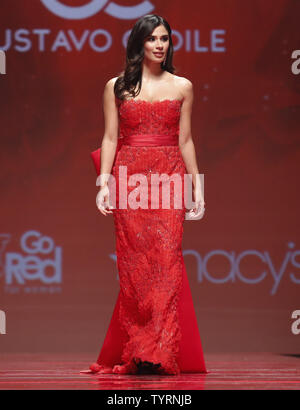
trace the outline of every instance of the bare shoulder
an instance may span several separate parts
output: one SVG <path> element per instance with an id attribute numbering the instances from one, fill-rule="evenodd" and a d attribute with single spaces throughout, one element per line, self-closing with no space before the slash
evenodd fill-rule
<path id="1" fill-rule="evenodd" d="M 111 91 L 109 92 L 113 91 L 114 87 L 114 85 L 118 77 L 115 77 L 110 79 L 106 82 L 105 86 L 105 90 L 107 91 Z"/>
<path id="2" fill-rule="evenodd" d="M 172 74 L 173 85 L 179 90 L 179 92 L 182 96 L 184 98 L 192 97 L 193 93 L 193 83 L 188 79 L 187 78 L 178 76 L 174 74 Z"/>
<path id="3" fill-rule="evenodd" d="M 114 78 L 109 79 L 104 86 L 103 99 L 106 104 L 112 104 L 117 102 L 114 90 L 114 86 L 116 81 L 118 77 L 114 77 Z"/>
<path id="4" fill-rule="evenodd" d="M 176 80 L 179 88 L 184 98 L 185 97 L 191 97 L 193 92 L 193 83 L 188 79 L 184 77 L 175 76 L 177 77 Z"/>

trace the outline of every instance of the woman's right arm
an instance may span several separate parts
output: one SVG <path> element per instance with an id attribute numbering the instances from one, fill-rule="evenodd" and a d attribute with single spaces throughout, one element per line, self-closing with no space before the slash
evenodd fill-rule
<path id="1" fill-rule="evenodd" d="M 107 214 L 112 213 L 109 201 L 109 195 L 108 182 L 112 169 L 118 141 L 118 130 L 119 126 L 118 109 L 114 92 L 114 84 L 117 77 L 115 77 L 107 82 L 104 89 L 103 98 L 103 108 L 105 127 L 104 135 L 102 140 L 101 149 L 101 165 L 100 174 L 97 179 L 96 184 L 101 186 L 96 198 L 96 204 L 101 213 L 106 216 Z"/>
<path id="2" fill-rule="evenodd" d="M 118 126 L 119 128 L 118 120 L 118 108 L 116 104 L 114 90 L 114 84 L 117 77 L 116 77 L 109 80 L 106 84 L 104 88 L 103 99 L 103 104 L 104 122 L 105 126 L 104 133 L 101 146 L 101 157 L 100 182 L 101 187 L 107 185 L 108 179 L 112 169 L 118 141 Z"/>

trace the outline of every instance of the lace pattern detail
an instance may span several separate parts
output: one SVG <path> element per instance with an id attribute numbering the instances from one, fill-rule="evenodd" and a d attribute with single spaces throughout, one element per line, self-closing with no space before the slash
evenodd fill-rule
<path id="1" fill-rule="evenodd" d="M 129 99 L 122 102 L 119 107 L 120 134 L 120 138 L 133 134 L 156 134 L 176 136 L 178 139 L 179 133 L 179 122 L 182 100 L 174 99 L 175 100 L 168 99 L 150 102 L 148 101 L 137 99 Z"/>
<path id="2" fill-rule="evenodd" d="M 182 284 L 181 244 L 184 215 L 179 210 L 150 211 L 151 215 L 143 210 L 137 211 L 115 211 L 115 228 L 118 233 L 116 246 L 117 254 L 117 260 L 121 290 L 121 300 L 119 316 L 120 323 L 128 334 L 128 341 L 124 347 L 121 361 L 128 363 L 133 360 L 151 361 L 155 364 L 159 363 L 169 374 L 178 373 L 179 369 L 176 361 L 181 334 L 179 325 L 177 308 L 179 294 Z"/>

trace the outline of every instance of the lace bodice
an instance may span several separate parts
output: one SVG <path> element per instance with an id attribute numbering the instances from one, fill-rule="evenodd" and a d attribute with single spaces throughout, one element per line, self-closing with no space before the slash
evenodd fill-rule
<path id="1" fill-rule="evenodd" d="M 123 100 L 119 106 L 119 116 L 120 138 L 132 135 L 133 134 L 156 134 L 179 137 L 179 123 L 182 100 L 176 99 L 167 99 L 151 102 L 139 99 Z"/>

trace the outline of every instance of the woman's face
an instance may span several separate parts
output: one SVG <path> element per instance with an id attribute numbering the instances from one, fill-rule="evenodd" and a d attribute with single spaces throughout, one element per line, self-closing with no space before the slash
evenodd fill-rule
<path id="1" fill-rule="evenodd" d="M 153 62 L 158 63 L 163 62 L 166 56 L 168 50 L 169 44 L 169 36 L 168 32 L 164 26 L 160 25 L 161 26 L 156 27 L 152 33 L 145 39 L 144 48 L 144 58 L 148 59 Z"/>

